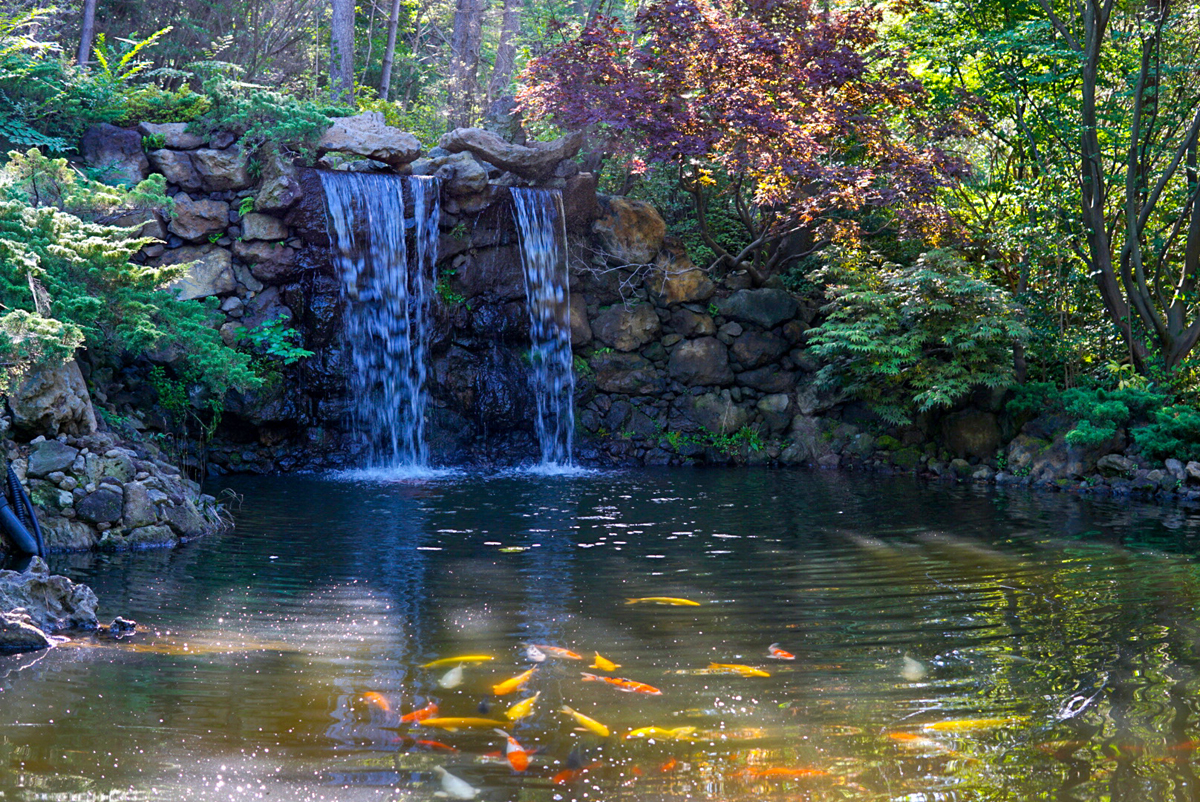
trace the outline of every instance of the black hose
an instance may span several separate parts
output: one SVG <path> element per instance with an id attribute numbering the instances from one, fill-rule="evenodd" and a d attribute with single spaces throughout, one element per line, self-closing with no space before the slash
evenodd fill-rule
<path id="1" fill-rule="evenodd" d="M 22 522 L 6 498 L 4 493 L 0 493 L 0 529 L 8 538 L 19 552 L 32 555 L 38 554 L 39 550 L 38 543 Z"/>
<path id="2" fill-rule="evenodd" d="M 18 516 L 27 529 L 33 534 L 37 547 L 37 556 L 46 558 L 46 551 L 42 529 L 31 500 L 11 464 L 7 468 L 7 479 L 10 495 Z"/>

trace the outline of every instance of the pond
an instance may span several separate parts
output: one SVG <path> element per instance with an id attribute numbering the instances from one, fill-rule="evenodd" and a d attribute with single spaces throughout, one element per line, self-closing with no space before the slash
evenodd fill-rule
<path id="1" fill-rule="evenodd" d="M 375 481 L 297 477 L 232 480 L 214 489 L 240 494 L 236 530 L 171 552 L 58 556 L 52 567 L 94 586 L 106 615 L 138 619 L 142 632 L 122 643 L 86 637 L 41 654 L 0 658 L 0 800 L 429 800 L 438 792 L 467 795 L 456 777 L 486 800 L 1164 800 L 1197 799 L 1196 757 L 1200 742 L 1200 574 L 1195 557 L 1200 516 L 1177 508 L 918 484 L 912 480 L 761 470 L 663 470 L 566 476 L 453 474 L 419 481 Z M 499 720 L 529 756 L 520 774 L 506 761 L 506 740 L 489 726 L 437 727 L 452 717 Z M 583 673 L 653 685 L 659 695 L 584 678 Z M 520 688 L 498 697 L 498 686 L 532 669 Z M 403 720 L 433 705 L 439 710 L 429 725 Z M 526 715 L 509 721 L 506 712 L 537 694 Z M 590 728 L 562 710 L 565 705 L 596 722 Z"/>

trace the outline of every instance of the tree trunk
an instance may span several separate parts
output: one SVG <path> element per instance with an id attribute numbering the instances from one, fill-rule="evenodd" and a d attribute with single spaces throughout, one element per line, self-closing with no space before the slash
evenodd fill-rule
<path id="1" fill-rule="evenodd" d="M 77 57 L 77 65 L 83 66 L 89 63 L 90 59 L 95 30 L 95 17 L 97 0 L 84 0 L 83 15 L 79 47 Z"/>
<path id="2" fill-rule="evenodd" d="M 354 14 L 355 0 L 332 0 L 330 70 L 329 83 L 333 102 L 349 104 L 353 101 Z"/>
<path id="3" fill-rule="evenodd" d="M 524 0 L 505 0 L 500 38 L 495 58 L 495 62 L 488 89 L 488 99 L 491 103 L 505 94 L 512 79 L 516 63 L 516 42 L 521 30 L 520 17 Z"/>
<path id="4" fill-rule="evenodd" d="M 477 77 L 480 54 L 484 0 L 457 0 L 452 33 L 452 61 L 450 73 L 450 127 L 463 127 L 469 125 L 475 113 L 477 88 Z"/>
<path id="5" fill-rule="evenodd" d="M 390 100 L 391 77 L 394 59 L 397 36 L 401 7 L 401 0 L 392 0 L 391 10 L 389 18 L 386 48 L 383 56 L 379 92 L 380 97 L 385 101 Z"/>

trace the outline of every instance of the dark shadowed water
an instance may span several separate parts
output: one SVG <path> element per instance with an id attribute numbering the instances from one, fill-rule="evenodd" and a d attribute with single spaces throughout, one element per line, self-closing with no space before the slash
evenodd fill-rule
<path id="1" fill-rule="evenodd" d="M 490 800 L 1193 800 L 1200 733 L 1200 574 L 1195 556 L 1200 516 L 1174 509 L 778 471 L 677 470 L 559 477 L 462 475 L 420 482 L 360 482 L 289 478 L 229 482 L 244 498 L 235 531 L 170 552 L 56 558 L 53 568 L 93 584 L 105 614 L 136 618 L 147 631 L 121 644 L 84 638 L 42 654 L 0 658 L 0 800 L 433 799 L 442 766 Z M 490 730 L 413 727 L 399 717 L 435 701 L 442 717 L 504 717 L 506 708 L 539 692 L 531 714 L 508 727 L 531 756 L 527 772 L 515 774 L 497 753 L 505 742 Z M 530 668 L 522 643 L 564 647 L 587 657 L 583 662 L 550 656 L 519 691 L 497 698 L 491 687 Z M 622 667 L 608 673 L 661 688 L 659 697 L 582 680 L 597 652 Z M 566 704 L 608 726 L 608 738 L 583 730 L 559 709 Z M 420 664 L 466 654 L 494 658 L 465 664 L 457 687 L 449 665 L 421 669 Z M 628 603 L 626 599 L 664 596 L 694 600 L 699 606 Z M 771 643 L 795 655 L 794 661 L 768 658 Z M 625 736 L 646 726 L 662 728 L 644 739 Z"/>

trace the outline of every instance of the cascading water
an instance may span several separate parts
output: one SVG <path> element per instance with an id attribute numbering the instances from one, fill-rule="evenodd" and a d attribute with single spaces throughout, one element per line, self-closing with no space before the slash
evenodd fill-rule
<path id="1" fill-rule="evenodd" d="M 429 461 L 424 435 L 424 420 L 427 403 L 425 352 L 429 338 L 431 301 L 438 242 L 439 195 L 437 179 L 343 172 L 321 172 L 332 250 L 346 300 L 345 335 L 352 370 L 350 378 L 351 415 L 356 428 L 368 438 L 368 468 L 423 468 Z M 412 197 L 413 223 L 405 223 L 405 187 Z M 408 232 L 411 228 L 414 247 L 409 251 Z"/>
<path id="2" fill-rule="evenodd" d="M 510 191 L 514 201 L 522 251 L 525 285 L 531 324 L 533 385 L 537 410 L 536 429 L 541 451 L 541 467 L 552 469 L 571 466 L 574 423 L 573 404 L 575 380 L 572 363 L 566 242 L 561 194 L 558 190 L 514 188 Z"/>

